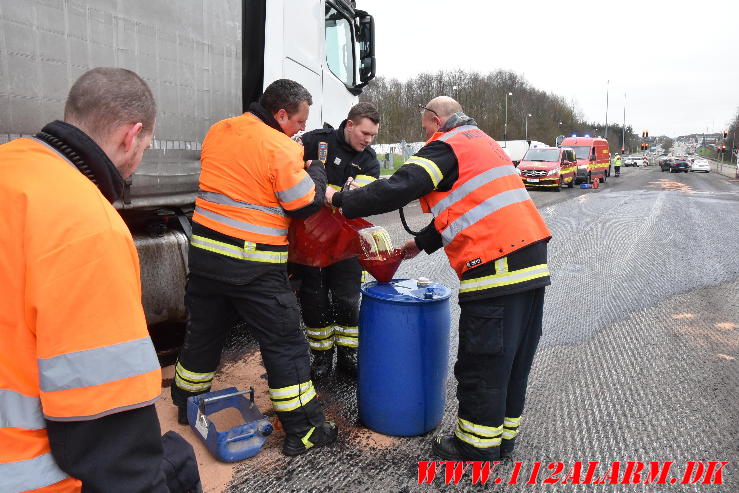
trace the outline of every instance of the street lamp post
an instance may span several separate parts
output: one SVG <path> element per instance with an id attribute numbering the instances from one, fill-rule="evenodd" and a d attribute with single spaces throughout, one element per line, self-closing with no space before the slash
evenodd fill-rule
<path id="1" fill-rule="evenodd" d="M 505 113 L 504 134 L 504 141 L 507 146 L 507 130 L 508 110 L 508 105 L 507 101 L 509 96 L 512 96 L 512 92 L 508 92 L 505 97 Z"/>
<path id="2" fill-rule="evenodd" d="M 626 112 L 626 92 L 624 92 L 624 101 L 623 116 L 622 137 L 622 152 L 626 149 L 625 138 L 625 134 Z"/>
<path id="3" fill-rule="evenodd" d="M 525 120 L 525 140 L 528 140 L 528 118 L 532 116 L 531 114 L 527 114 Z"/>

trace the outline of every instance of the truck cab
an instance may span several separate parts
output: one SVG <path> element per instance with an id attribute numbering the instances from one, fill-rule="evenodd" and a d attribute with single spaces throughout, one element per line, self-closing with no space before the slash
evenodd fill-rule
<path id="1" fill-rule="evenodd" d="M 577 160 L 577 166 L 575 178 L 575 183 L 592 183 L 594 178 L 598 178 L 601 183 L 605 183 L 607 178 L 610 174 L 610 154 L 608 140 L 599 137 L 593 138 L 588 136 L 582 137 L 573 136 L 563 139 L 561 146 L 573 149 Z"/>
<path id="2" fill-rule="evenodd" d="M 522 180 L 526 187 L 539 188 L 549 188 L 558 191 L 565 184 L 571 188 L 575 185 L 576 158 L 573 149 L 565 147 L 542 147 L 528 150 L 518 166 Z"/>

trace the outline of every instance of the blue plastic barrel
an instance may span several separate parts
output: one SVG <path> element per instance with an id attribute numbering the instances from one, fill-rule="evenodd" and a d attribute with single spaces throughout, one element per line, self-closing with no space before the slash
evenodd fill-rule
<path id="1" fill-rule="evenodd" d="M 417 280 L 394 280 L 389 283 L 368 282 L 363 285 L 360 318 L 358 361 L 358 406 L 361 423 L 375 431 L 392 436 L 411 436 L 423 434 L 435 428 L 442 419 L 445 401 L 450 333 L 450 289 L 437 283 L 419 286 Z"/>

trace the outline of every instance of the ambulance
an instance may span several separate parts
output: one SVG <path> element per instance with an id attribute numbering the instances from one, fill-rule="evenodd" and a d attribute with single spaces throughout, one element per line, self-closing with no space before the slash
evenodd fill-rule
<path id="1" fill-rule="evenodd" d="M 610 174 L 610 154 L 608 142 L 606 139 L 598 137 L 594 138 L 587 136 L 579 137 L 574 136 L 566 138 L 561 142 L 560 146 L 570 148 L 574 150 L 577 162 L 577 167 L 575 179 L 575 184 L 584 183 L 592 183 L 593 179 L 597 177 L 601 183 L 605 183 L 607 178 Z"/>

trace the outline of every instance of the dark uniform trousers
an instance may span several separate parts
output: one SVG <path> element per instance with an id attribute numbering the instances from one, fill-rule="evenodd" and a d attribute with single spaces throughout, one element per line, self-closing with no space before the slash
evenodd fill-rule
<path id="1" fill-rule="evenodd" d="M 470 443 L 487 437 L 488 443 L 476 446 L 496 445 L 500 443 L 497 437 L 502 437 L 503 443 L 507 439 L 515 439 L 524 405 L 529 373 L 542 331 L 542 319 L 545 287 L 541 287 L 519 293 L 490 298 L 460 302 L 459 344 L 458 357 L 454 370 L 457 381 L 458 414 L 460 419 L 485 427 L 488 431 L 477 435 L 466 429 L 458 430 L 457 434 Z"/>
<path id="2" fill-rule="evenodd" d="M 319 426 L 326 420 L 311 382 L 308 344 L 300 327 L 299 311 L 296 298 L 290 287 L 284 265 L 265 271 L 246 284 L 233 284 L 190 274 L 186 291 L 186 305 L 189 309 L 186 339 L 179 358 L 177 371 L 176 382 L 180 378 L 182 386 L 200 381 L 211 387 L 207 376 L 216 370 L 230 329 L 240 319 L 246 322 L 259 344 L 264 365 L 266 369 L 272 403 L 287 434 L 302 433 L 314 426 Z M 180 406 L 185 404 L 187 397 L 202 393 L 208 390 L 188 391 L 173 383 L 172 392 L 174 403 Z M 248 387 L 252 382 L 233 382 L 238 388 Z M 187 382 L 192 377 L 195 382 Z"/>
<path id="3" fill-rule="evenodd" d="M 358 348 L 358 309 L 362 270 L 357 258 L 351 258 L 320 268 L 296 264 L 291 265 L 291 269 L 301 281 L 299 296 L 303 319 L 308 332 L 308 340 L 313 350 L 329 350 L 335 345 Z M 310 334 L 313 329 L 321 330 L 321 334 Z"/>

